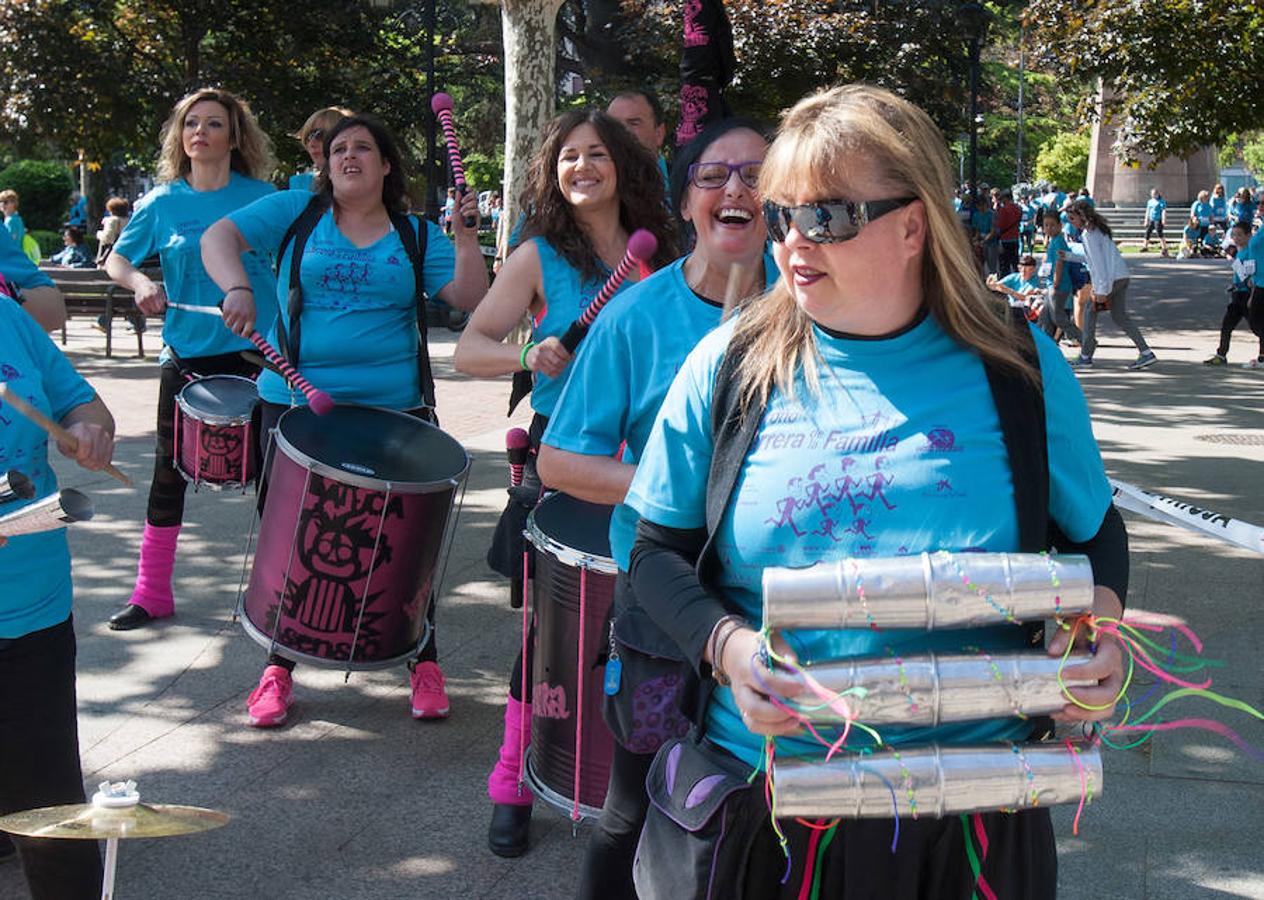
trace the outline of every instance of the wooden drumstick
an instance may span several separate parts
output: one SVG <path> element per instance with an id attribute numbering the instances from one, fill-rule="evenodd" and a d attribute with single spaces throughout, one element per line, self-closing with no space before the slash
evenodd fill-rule
<path id="1" fill-rule="evenodd" d="M 0 384 L 0 400 L 6 401 L 18 412 L 52 436 L 60 443 L 71 448 L 71 452 L 77 452 L 79 443 L 76 437 L 9 389 L 7 384 Z M 129 487 L 134 483 L 130 478 L 111 464 L 107 462 L 102 471 Z"/>

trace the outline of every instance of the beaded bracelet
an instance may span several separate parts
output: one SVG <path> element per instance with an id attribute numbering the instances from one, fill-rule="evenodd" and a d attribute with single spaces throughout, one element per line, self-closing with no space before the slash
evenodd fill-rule
<path id="1" fill-rule="evenodd" d="M 526 359 L 527 355 L 532 348 L 536 346 L 536 342 L 532 341 L 529 341 L 522 347 L 519 358 L 520 366 L 522 370 L 529 371 L 531 367 L 527 364 Z"/>

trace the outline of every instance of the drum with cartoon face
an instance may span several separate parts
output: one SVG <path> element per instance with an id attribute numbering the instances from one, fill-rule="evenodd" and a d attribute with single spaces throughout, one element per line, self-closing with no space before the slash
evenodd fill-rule
<path id="1" fill-rule="evenodd" d="M 211 490 L 244 489 L 254 480 L 257 462 L 252 421 L 259 397 L 255 382 L 249 378 L 227 375 L 215 375 L 197 379 L 185 385 L 177 396 L 174 429 L 174 463 L 177 470 L 198 490 L 205 487 Z"/>
<path id="2" fill-rule="evenodd" d="M 409 659 L 427 639 L 427 611 L 439 589 L 470 459 L 459 443 L 438 428 L 400 412 L 340 404 L 323 417 L 302 406 L 283 413 L 274 434 L 267 488 L 249 586 L 243 600 L 244 630 L 270 651 L 293 660 L 351 670 L 383 668 Z"/>

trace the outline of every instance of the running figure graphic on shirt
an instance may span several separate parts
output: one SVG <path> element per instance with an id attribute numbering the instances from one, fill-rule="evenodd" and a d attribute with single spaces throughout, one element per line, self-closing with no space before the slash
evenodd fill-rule
<path id="1" fill-rule="evenodd" d="M 886 497 L 885 490 L 895 482 L 888 472 L 889 458 L 881 455 L 874 460 L 874 472 L 857 478 L 851 474 L 857 464 L 855 457 L 848 456 L 839 461 L 842 474 L 830 480 L 827 465 L 817 464 L 805 478 L 797 476 L 787 480 L 786 495 L 776 500 L 776 514 L 765 519 L 764 523 L 774 528 L 789 527 L 797 538 L 809 533 L 824 536 L 836 543 L 842 542 L 849 533 L 869 541 L 875 540 L 869 530 L 874 524 L 873 511 L 892 510 L 897 506 Z M 841 530 L 849 510 L 851 524 Z M 847 503 L 846 509 L 841 505 L 845 499 Z"/>

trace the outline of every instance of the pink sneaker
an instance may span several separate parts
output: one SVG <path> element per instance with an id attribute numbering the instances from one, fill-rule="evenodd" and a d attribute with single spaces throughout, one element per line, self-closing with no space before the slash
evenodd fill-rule
<path id="1" fill-rule="evenodd" d="M 255 727 L 275 727 L 284 724 L 287 718 L 287 711 L 292 702 L 292 678 L 290 672 L 278 665 L 270 665 L 265 668 L 258 686 L 248 697 L 247 706 L 251 725 Z"/>
<path id="2" fill-rule="evenodd" d="M 437 663 L 430 661 L 417 663 L 410 674 L 411 690 L 411 711 L 414 719 L 433 719 L 446 718 L 449 714 L 449 703 L 445 688 L 445 679 Z"/>

